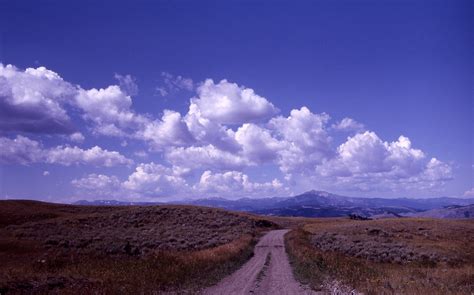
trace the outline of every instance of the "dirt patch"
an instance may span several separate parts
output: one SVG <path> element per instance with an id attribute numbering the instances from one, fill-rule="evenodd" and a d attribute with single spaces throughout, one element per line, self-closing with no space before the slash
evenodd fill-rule
<path id="1" fill-rule="evenodd" d="M 254 252 L 254 256 L 244 265 L 240 269 L 224 279 L 214 286 L 205 290 L 202 294 L 212 295 L 233 294 L 314 294 L 314 292 L 301 285 L 294 279 L 285 249 L 284 240 L 284 236 L 289 230 L 275 230 L 269 232 L 262 237 L 256 246 Z"/>

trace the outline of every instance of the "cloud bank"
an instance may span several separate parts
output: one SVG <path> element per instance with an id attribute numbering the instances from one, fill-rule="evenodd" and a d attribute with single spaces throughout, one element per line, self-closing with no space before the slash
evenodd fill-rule
<path id="1" fill-rule="evenodd" d="M 62 138 L 79 145 L 89 137 L 119 142 L 131 157 L 151 159 L 149 163 L 139 163 L 127 178 L 95 173 L 71 181 L 72 186 L 80 191 L 106 195 L 119 195 L 132 198 L 158 198 L 187 196 L 264 197 L 288 194 L 299 189 L 305 183 L 317 188 L 385 192 L 433 189 L 439 188 L 453 177 L 452 166 L 413 146 L 411 139 L 401 135 L 394 141 L 384 140 L 361 123 L 347 117 L 333 123 L 329 114 L 314 112 L 304 105 L 284 114 L 265 97 L 251 89 L 223 79 L 217 83 L 210 79 L 197 83 L 183 77 L 164 74 L 166 93 L 183 89 L 196 92 L 189 102 L 188 112 L 182 114 L 174 110 L 162 110 L 140 113 L 133 109 L 133 97 L 139 93 L 135 78 L 116 74 L 119 85 L 87 89 L 63 80 L 60 75 L 43 67 L 20 70 L 13 66 L 0 64 L 0 133 L 1 163 L 26 165 L 45 164 L 68 166 L 89 165 L 94 167 L 131 166 L 135 161 L 116 151 L 111 151 L 95 146 L 86 149 L 66 143 L 46 148 L 40 140 L 33 140 L 29 136 L 57 136 L 67 134 Z M 252 181 L 247 173 L 248 169 L 261 169 L 278 176 L 261 182 Z M 348 131 L 350 135 L 341 142 L 335 142 L 334 134 Z"/>
<path id="2" fill-rule="evenodd" d="M 65 166 L 78 165 L 86 165 L 110 167 L 120 165 L 129 165 L 134 164 L 132 160 L 127 158 L 116 151 L 109 151 L 96 146 L 89 149 L 82 149 L 76 146 L 58 146 L 51 148 L 44 148 L 40 142 L 19 135 L 12 139 L 5 137 L 0 137 L 0 149 L 2 152 L 0 155 L 0 163 L 5 164 L 17 164 L 28 165 L 38 163 L 56 164 Z"/>

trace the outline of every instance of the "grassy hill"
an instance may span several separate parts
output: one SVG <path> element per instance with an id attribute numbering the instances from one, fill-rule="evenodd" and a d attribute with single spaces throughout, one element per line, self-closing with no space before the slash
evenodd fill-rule
<path id="1" fill-rule="evenodd" d="M 287 234 L 287 249 L 294 267 L 295 273 L 300 280 L 311 285 L 315 289 L 320 289 L 331 282 L 337 281 L 366 294 L 471 294 L 474 290 L 474 220 L 452 220 L 413 218 L 361 221 L 337 218 L 323 220 L 316 219 Z"/>
<path id="2" fill-rule="evenodd" d="M 149 293 L 174 292 L 195 294 L 205 287 L 213 285 L 242 266 L 253 254 L 254 245 L 264 231 L 281 227 L 292 229 L 285 237 L 286 247 L 297 279 L 317 290 L 329 291 L 344 287 L 345 291 L 354 289 L 365 294 L 467 294 L 474 292 L 474 219 L 455 220 L 416 218 L 400 218 L 363 221 L 339 218 L 270 217 L 206 207 L 178 205 L 140 206 L 80 206 L 16 200 L 0 202 L 0 294 L 26 294 L 85 293 Z"/>
<path id="3" fill-rule="evenodd" d="M 225 275 L 231 273 L 252 255 L 252 248 L 261 230 L 275 225 L 254 216 L 217 209 L 191 206 L 82 206 L 51 204 L 33 201 L 0 201 L 0 276 L 0 293 L 12 292 L 29 293 L 51 293 L 75 289 L 92 290 L 109 293 L 121 293 L 184 290 L 193 291 L 216 282 Z"/>

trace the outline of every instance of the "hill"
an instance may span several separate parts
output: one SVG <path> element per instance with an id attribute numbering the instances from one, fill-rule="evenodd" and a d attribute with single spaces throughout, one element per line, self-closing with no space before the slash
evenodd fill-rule
<path id="1" fill-rule="evenodd" d="M 360 221 L 343 218 L 333 218 L 329 219 L 315 219 L 288 234 L 286 238 L 287 250 L 293 265 L 295 274 L 300 281 L 308 283 L 317 290 L 328 281 L 335 280 L 351 288 L 345 294 L 399 294 L 471 294 L 474 290 L 473 280 L 474 262 L 474 223 L 472 219 L 456 220 L 417 218 L 388 219 Z"/>
<path id="2" fill-rule="evenodd" d="M 22 200 L 0 202 L 0 294 L 40 294 L 89 293 L 112 294 L 134 293 L 199 294 L 204 288 L 215 285 L 223 279 L 251 271 L 258 278 L 247 282 L 254 288 L 273 282 L 281 270 L 290 275 L 292 270 L 302 284 L 309 284 L 316 291 L 349 293 L 353 290 L 367 294 L 471 294 L 472 290 L 474 224 L 472 219 L 452 220 L 417 218 L 385 218 L 398 215 L 392 213 L 380 220 L 358 220 L 347 218 L 270 217 L 206 207 L 185 205 L 109 206 L 67 205 Z M 339 197 L 321 196 L 322 200 L 331 201 L 334 208 L 352 205 Z M 472 206 L 450 206 L 442 209 L 451 212 L 471 212 Z M 257 241 L 264 232 L 282 227 L 293 230 L 269 231 L 256 247 Z M 312 195 L 298 199 L 302 203 L 311 201 Z M 285 256 L 289 255 L 292 269 Z M 285 260 L 288 267 L 280 267 Z M 239 289 L 241 284 L 231 287 Z"/>
<path id="3" fill-rule="evenodd" d="M 55 293 L 65 289 L 72 290 L 77 289 L 98 291 L 102 293 L 124 293 L 182 290 L 192 290 L 212 284 L 241 265 L 251 255 L 253 246 L 262 229 L 277 226 L 270 222 L 251 215 L 204 207 L 171 205 L 161 206 L 88 206 L 64 205 L 22 200 L 16 201 L 0 201 L 0 276 L 0 293 Z"/>
<path id="4" fill-rule="evenodd" d="M 406 216 L 413 217 L 433 218 L 456 219 L 470 218 L 474 218 L 474 205 L 460 206 L 454 205 L 438 209 L 434 209 L 422 212 L 411 214 L 406 214 Z"/>

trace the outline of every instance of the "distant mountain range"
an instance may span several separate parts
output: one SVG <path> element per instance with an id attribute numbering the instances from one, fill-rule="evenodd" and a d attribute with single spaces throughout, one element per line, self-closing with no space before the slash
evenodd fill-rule
<path id="1" fill-rule="evenodd" d="M 102 206 L 148 206 L 166 204 L 162 202 L 135 202 L 127 201 L 107 200 L 96 200 L 90 201 L 84 200 L 80 200 L 75 202 L 74 201 L 73 205 L 81 205 Z"/>
<path id="2" fill-rule="evenodd" d="M 257 199 L 243 198 L 236 200 L 231 200 L 220 198 L 214 198 L 182 201 L 178 202 L 171 202 L 166 204 L 184 204 L 222 208 L 230 210 L 251 212 L 256 214 L 282 216 L 327 217 L 335 217 L 346 216 L 354 213 L 366 216 L 382 215 L 387 213 L 391 213 L 407 215 L 414 215 L 426 211 L 436 209 L 442 209 L 449 206 L 464 206 L 474 204 L 474 199 L 451 198 L 445 197 L 435 198 L 419 199 L 399 198 L 395 199 L 373 198 L 359 198 L 342 196 L 322 191 L 318 191 L 312 190 L 296 196 L 283 198 L 267 198 Z M 152 202 L 124 202 L 113 200 L 108 200 L 86 201 L 82 200 L 74 203 L 80 205 L 110 205 L 114 206 L 135 205 L 157 205 L 166 203 Z"/>
<path id="3" fill-rule="evenodd" d="M 404 215 L 410 217 L 414 217 L 437 218 L 449 219 L 470 218 L 474 218 L 474 205 L 470 205 L 464 206 L 452 205 L 454 206 L 449 206 L 444 208 L 434 209 L 426 211 L 415 213 L 410 213 Z"/>

